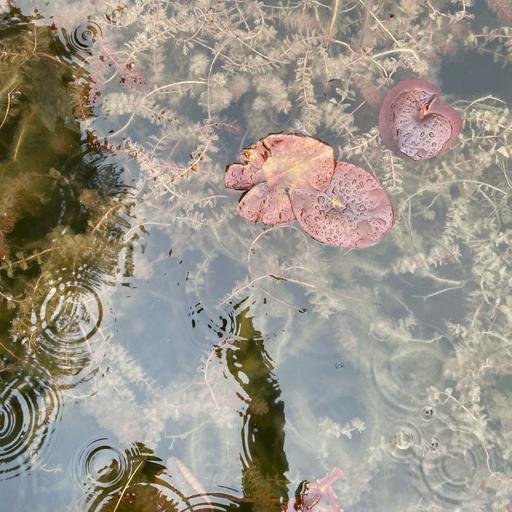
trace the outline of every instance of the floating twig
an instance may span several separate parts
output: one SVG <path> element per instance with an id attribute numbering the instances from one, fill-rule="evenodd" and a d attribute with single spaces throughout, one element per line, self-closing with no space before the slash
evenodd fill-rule
<path id="1" fill-rule="evenodd" d="M 145 461 L 141 460 L 129 478 L 125 485 L 117 502 L 113 511 L 113 512 L 117 511 L 123 497 L 129 485 L 133 479 L 135 475 L 139 469 Z"/>

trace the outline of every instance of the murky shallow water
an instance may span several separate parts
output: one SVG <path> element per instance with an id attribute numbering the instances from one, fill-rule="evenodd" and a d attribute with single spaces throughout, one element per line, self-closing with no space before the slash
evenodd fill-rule
<path id="1" fill-rule="evenodd" d="M 301 482 L 319 480 L 338 467 L 344 474 L 332 486 L 345 511 L 505 511 L 512 507 L 511 431 L 511 361 L 510 245 L 512 229 L 509 168 L 510 101 L 508 51 L 507 2 L 487 2 L 342 2 L 328 50 L 324 40 L 335 2 L 149 2 L 57 2 L 37 7 L 29 2 L 3 6 L 1 47 L 0 278 L 0 473 L 1 511 L 280 510 L 289 498 L 292 507 Z M 304 234 L 295 223 L 270 229 L 251 224 L 234 212 L 240 194 L 223 188 L 223 167 L 238 159 L 240 148 L 281 129 L 308 132 L 334 145 L 338 156 L 374 171 L 392 195 L 398 218 L 390 236 L 376 246 L 352 252 L 323 246 Z M 466 122 L 455 148 L 427 162 L 402 162 L 383 147 L 376 132 L 378 98 L 399 79 L 415 75 L 438 81 Z"/>

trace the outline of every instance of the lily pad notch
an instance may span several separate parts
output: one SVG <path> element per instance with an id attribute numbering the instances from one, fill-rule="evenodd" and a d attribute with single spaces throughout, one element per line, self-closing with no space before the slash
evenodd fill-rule
<path id="1" fill-rule="evenodd" d="M 424 80 L 413 79 L 402 81 L 389 90 L 383 101 L 379 114 L 379 129 L 383 144 L 395 154 L 405 159 L 422 160 L 433 158 L 446 151 L 454 142 L 462 129 L 462 118 L 450 105 L 440 98 L 441 91 L 438 86 Z"/>

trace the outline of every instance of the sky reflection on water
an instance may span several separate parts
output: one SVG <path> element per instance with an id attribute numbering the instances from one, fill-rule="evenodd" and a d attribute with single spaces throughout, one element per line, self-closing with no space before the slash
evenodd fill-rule
<path id="1" fill-rule="evenodd" d="M 381 3 L 365 14 L 358 2 L 342 3 L 337 36 L 325 50 L 323 29 L 333 6 L 316 2 L 199 2 L 178 15 L 166 2 L 64 2 L 44 6 L 34 18 L 31 1 L 4 7 L 0 30 L 5 58 L 0 61 L 2 84 L 0 227 L 0 508 L 15 511 L 280 511 L 309 501 L 303 494 L 335 474 L 313 512 L 349 511 L 503 511 L 512 504 L 510 455 L 511 405 L 508 282 L 511 230 L 507 146 L 484 146 L 508 130 L 507 112 L 497 122 L 492 116 L 511 94 L 500 85 L 510 73 L 480 54 L 477 62 L 466 46 L 470 34 L 500 23 L 484 2 L 475 2 L 475 20 L 465 17 L 466 2 Z M 235 215 L 237 195 L 223 189 L 223 170 L 248 142 L 279 130 L 311 132 L 336 147 L 337 154 L 381 174 L 394 199 L 399 219 L 388 240 L 365 251 L 343 251 L 318 244 L 292 224 L 267 230 Z M 392 158 L 377 139 L 374 97 L 417 66 L 427 65 L 466 120 L 465 132 L 445 159 L 415 167 Z M 390 46 L 358 47 L 371 39 L 372 12 L 382 17 L 386 28 L 374 28 Z M 145 52 L 143 39 L 133 39 L 141 23 L 166 51 Z M 437 54 L 421 53 L 427 35 L 446 42 Z M 172 11 L 183 32 L 162 31 Z M 394 45 L 395 32 L 409 42 L 424 41 L 412 49 Z M 346 82 L 335 73 L 337 57 L 346 65 Z M 407 39 L 399 18 L 416 20 Z M 486 173 L 478 175 L 471 166 L 477 159 Z M 288 94 L 299 82 L 296 105 Z M 466 237 L 459 227 L 476 226 Z"/>

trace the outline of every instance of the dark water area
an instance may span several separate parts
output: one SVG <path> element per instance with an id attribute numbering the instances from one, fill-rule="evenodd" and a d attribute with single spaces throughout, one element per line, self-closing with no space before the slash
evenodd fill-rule
<path id="1" fill-rule="evenodd" d="M 309 512 L 510 512 L 512 508 L 512 313 L 511 290 L 512 244 L 510 113 L 512 3 L 504 1 L 327 1 L 179 0 L 95 1 L 58 0 L 43 4 L 0 2 L 0 512 L 183 512 L 188 511 Z M 394 226 L 379 243 L 354 249 L 326 246 L 307 234 L 298 221 L 270 226 L 247 220 L 236 212 L 242 192 L 225 188 L 225 166 L 242 159 L 241 151 L 269 134 L 282 132 L 318 138 L 333 147 L 335 158 L 361 166 L 380 182 L 393 203 Z M 386 147 L 378 130 L 379 108 L 387 91 L 401 80 L 417 78 L 440 84 L 442 97 L 460 114 L 464 125 L 453 146 L 434 158 L 418 161 L 401 158 Z M 331 199 L 338 212 L 348 208 Z"/>

